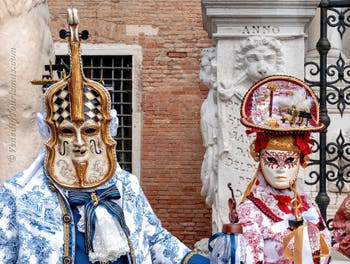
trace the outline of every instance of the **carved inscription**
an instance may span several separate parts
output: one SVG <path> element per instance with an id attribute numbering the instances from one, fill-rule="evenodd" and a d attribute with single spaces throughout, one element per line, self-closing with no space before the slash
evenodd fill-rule
<path id="1" fill-rule="evenodd" d="M 242 34 L 263 34 L 277 34 L 280 32 L 280 28 L 278 26 L 262 25 L 249 25 L 251 26 L 245 25 L 242 31 Z"/>

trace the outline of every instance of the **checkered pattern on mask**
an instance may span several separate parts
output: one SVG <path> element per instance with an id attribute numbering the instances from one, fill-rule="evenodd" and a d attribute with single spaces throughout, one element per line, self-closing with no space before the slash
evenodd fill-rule
<path id="1" fill-rule="evenodd" d="M 95 91 L 84 85 L 83 89 L 84 93 L 83 92 L 84 112 L 84 120 L 92 120 L 96 122 L 100 121 L 102 119 L 101 108 L 101 100 L 99 94 Z M 56 92 L 53 97 L 53 121 L 60 123 L 64 120 L 71 121 L 70 112 L 70 97 L 68 91 L 68 85 L 62 89 Z"/>
<path id="2" fill-rule="evenodd" d="M 68 86 L 65 86 L 63 89 L 59 90 L 54 94 L 53 99 L 53 120 L 58 123 L 60 123 L 64 120 L 66 120 L 70 121 L 70 108 L 69 99 Z"/>
<path id="3" fill-rule="evenodd" d="M 101 99 L 99 94 L 94 90 L 93 90 L 86 86 L 84 86 L 84 94 L 83 98 L 84 104 L 84 119 L 86 120 L 90 120 L 90 119 L 96 122 L 100 121 L 102 119 L 101 108 Z"/>

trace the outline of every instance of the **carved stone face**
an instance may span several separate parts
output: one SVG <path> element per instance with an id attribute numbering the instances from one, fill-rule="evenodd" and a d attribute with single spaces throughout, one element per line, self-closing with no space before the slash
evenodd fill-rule
<path id="1" fill-rule="evenodd" d="M 263 149 L 260 154 L 260 161 L 262 173 L 264 177 L 268 184 L 272 186 L 273 188 L 281 190 L 289 188 L 291 184 L 295 181 L 300 167 L 300 153 L 296 151 L 288 151 L 268 149 Z"/>
<path id="2" fill-rule="evenodd" d="M 214 67 L 215 61 L 215 48 L 207 48 L 202 50 L 202 57 L 200 67 L 199 77 L 202 82 L 206 85 L 208 86 L 212 86 L 216 79 L 215 66 Z"/>
<path id="3" fill-rule="evenodd" d="M 207 85 L 211 84 L 210 83 L 211 75 L 211 68 L 212 68 L 208 57 L 203 57 L 200 66 L 200 70 L 199 77 L 202 82 Z"/>
<path id="4" fill-rule="evenodd" d="M 249 79 L 253 82 L 255 82 L 263 78 L 276 73 L 277 64 L 277 56 L 276 51 L 271 49 L 266 46 L 259 46 L 248 51 L 247 52 L 245 58 L 245 62 L 247 69 L 247 74 Z"/>

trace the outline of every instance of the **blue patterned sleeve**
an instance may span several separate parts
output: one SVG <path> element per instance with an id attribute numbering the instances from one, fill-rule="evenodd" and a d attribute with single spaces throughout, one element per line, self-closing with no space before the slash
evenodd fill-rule
<path id="1" fill-rule="evenodd" d="M 155 214 L 143 192 L 138 184 L 139 191 L 138 192 L 139 196 L 138 200 L 141 202 L 143 210 L 143 222 L 144 228 L 147 234 L 147 238 L 151 253 L 152 259 L 152 264 L 177 264 L 181 263 L 184 258 L 191 250 L 186 246 L 174 236 L 170 234 L 167 230 L 162 227 L 161 222 Z"/>
<path id="2" fill-rule="evenodd" d="M 16 214 L 16 208 L 15 197 L 13 193 L 8 189 L 4 186 L 0 186 L 0 263 L 7 264 L 12 263 L 16 263 L 17 259 L 18 251 L 18 236 Z"/>

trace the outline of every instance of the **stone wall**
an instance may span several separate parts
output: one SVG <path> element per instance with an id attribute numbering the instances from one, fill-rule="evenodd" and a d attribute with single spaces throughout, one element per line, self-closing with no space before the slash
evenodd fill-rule
<path id="1" fill-rule="evenodd" d="M 43 147 L 43 141 L 39 135 L 35 117 L 36 113 L 41 111 L 41 97 L 42 93 L 40 88 L 31 84 L 30 81 L 34 79 L 40 79 L 44 69 L 44 65 L 48 63 L 52 49 L 52 42 L 49 24 L 49 14 L 47 4 L 45 0 L 28 1 L 27 0 L 15 1 L 11 1 L 0 2 L 0 40 L 1 44 L 0 55 L 0 151 L 0 184 L 13 175 L 25 169 L 32 163 Z"/>
<path id="2" fill-rule="evenodd" d="M 199 67 L 202 48 L 212 45 L 203 29 L 200 1 L 148 1 L 57 1 L 52 0 L 48 1 L 51 17 L 51 27 L 54 40 L 59 42 L 58 31 L 66 25 L 66 9 L 71 6 L 78 9 L 80 21 L 80 30 L 86 29 L 90 32 L 90 39 L 84 43 L 121 43 L 141 46 L 143 55 L 141 75 L 142 89 L 141 94 L 143 118 L 141 151 L 142 153 L 140 178 L 143 189 L 156 213 L 162 221 L 163 225 L 189 246 L 193 246 L 194 242 L 211 235 L 211 217 L 210 208 L 206 206 L 204 198 L 200 195 L 201 187 L 200 171 L 204 152 L 200 128 L 200 107 L 208 91 L 199 81 Z"/>

